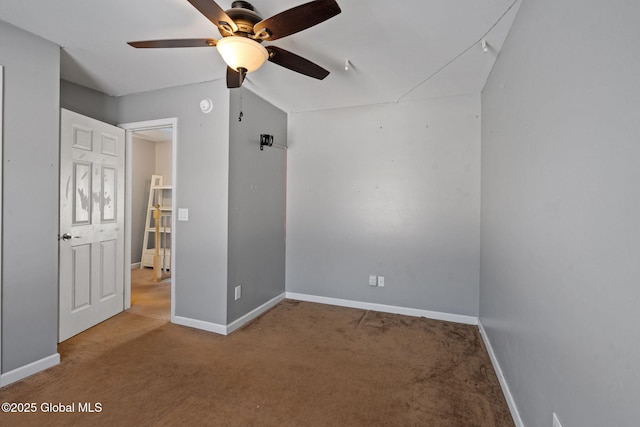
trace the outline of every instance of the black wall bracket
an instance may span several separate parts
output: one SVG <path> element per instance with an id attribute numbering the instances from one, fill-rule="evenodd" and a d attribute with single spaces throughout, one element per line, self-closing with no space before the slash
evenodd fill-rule
<path id="1" fill-rule="evenodd" d="M 271 147 L 273 144 L 273 135 L 265 134 L 261 134 L 260 137 L 260 150 L 263 151 L 265 145 L 266 146 Z"/>

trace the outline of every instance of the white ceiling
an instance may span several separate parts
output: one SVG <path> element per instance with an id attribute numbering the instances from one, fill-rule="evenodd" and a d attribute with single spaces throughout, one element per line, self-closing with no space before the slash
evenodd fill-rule
<path id="1" fill-rule="evenodd" d="M 173 135 L 173 128 L 167 127 L 168 128 L 147 129 L 149 130 L 134 131 L 133 134 L 134 138 L 139 138 L 151 142 L 168 142 L 172 141 Z"/>
<path id="2" fill-rule="evenodd" d="M 250 74 L 244 84 L 255 93 L 288 112 L 294 112 L 476 93 L 481 91 L 520 5 L 520 0 L 337 0 L 342 10 L 341 14 L 307 30 L 270 43 L 298 54 L 328 69 L 332 73 L 322 81 L 303 76 L 271 63 Z M 176 38 L 221 38 L 217 28 L 185 0 L 1 0 L 0 19 L 29 31 L 62 46 L 61 76 L 66 80 L 115 96 L 225 78 L 226 66 L 214 48 L 154 49 L 137 50 L 127 45 L 127 41 Z M 265 18 L 305 2 L 301 0 L 252 0 L 257 12 Z M 230 8 L 232 0 L 219 0 L 218 4 L 225 9 Z M 488 53 L 482 52 L 481 39 L 487 39 Z M 348 72 L 343 68 L 348 57 L 352 65 Z"/>

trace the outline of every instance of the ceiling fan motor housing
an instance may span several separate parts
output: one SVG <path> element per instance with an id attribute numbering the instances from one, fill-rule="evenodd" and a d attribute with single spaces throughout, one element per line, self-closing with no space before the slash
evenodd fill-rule
<path id="1" fill-rule="evenodd" d="M 248 9 L 252 11 L 255 11 L 255 9 L 249 2 L 243 1 L 233 1 L 231 7 L 234 8 L 241 8 Z"/>
<path id="2" fill-rule="evenodd" d="M 262 17 L 255 12 L 255 8 L 249 3 L 245 1 L 234 1 L 232 4 L 232 8 L 226 11 L 227 15 L 232 19 L 238 28 L 238 31 L 234 33 L 223 27 L 219 27 L 220 32 L 223 37 L 234 36 L 232 35 L 249 37 L 254 35 L 253 29 L 255 24 L 263 20 Z M 257 40 L 256 41 L 261 42 L 261 40 Z"/>

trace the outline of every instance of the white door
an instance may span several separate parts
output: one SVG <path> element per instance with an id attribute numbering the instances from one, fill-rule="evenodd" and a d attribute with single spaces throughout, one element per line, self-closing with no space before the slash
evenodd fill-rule
<path id="1" fill-rule="evenodd" d="M 60 251 L 59 282 L 60 286 L 59 305 L 59 343 L 122 311 L 124 307 L 123 291 L 124 275 L 124 130 L 75 113 L 61 109 L 60 185 Z"/>

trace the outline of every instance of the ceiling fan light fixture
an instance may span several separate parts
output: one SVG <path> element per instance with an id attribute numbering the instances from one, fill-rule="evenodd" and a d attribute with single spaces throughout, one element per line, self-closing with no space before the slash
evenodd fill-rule
<path id="1" fill-rule="evenodd" d="M 217 41 L 217 47 L 218 51 L 228 66 L 237 71 L 241 68 L 246 69 L 246 72 L 251 72 L 256 70 L 262 66 L 269 56 L 268 52 L 262 45 L 255 41 L 246 37 L 236 36 L 229 36 Z"/>

